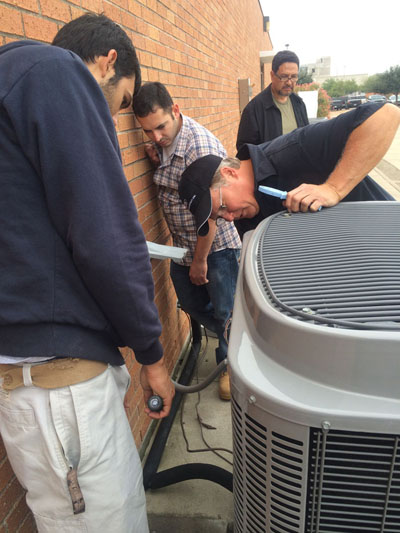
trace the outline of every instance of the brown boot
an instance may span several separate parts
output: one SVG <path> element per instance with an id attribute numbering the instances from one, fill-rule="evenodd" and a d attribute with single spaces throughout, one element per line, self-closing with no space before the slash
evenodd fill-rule
<path id="1" fill-rule="evenodd" d="M 219 380 L 219 395 L 222 400 L 227 400 L 228 402 L 231 398 L 230 389 L 230 385 L 229 376 L 227 371 L 225 371 L 221 373 Z"/>

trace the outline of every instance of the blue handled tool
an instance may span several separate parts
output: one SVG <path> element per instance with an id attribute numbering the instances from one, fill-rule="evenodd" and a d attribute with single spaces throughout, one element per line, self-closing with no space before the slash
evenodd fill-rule
<path id="1" fill-rule="evenodd" d="M 260 185 L 258 188 L 259 191 L 265 194 L 284 200 L 287 198 L 287 191 L 284 191 L 270 187 Z M 322 208 L 322 207 L 321 205 L 318 210 L 319 212 Z"/>
<path id="2" fill-rule="evenodd" d="M 265 186 L 260 185 L 258 188 L 259 191 L 264 193 L 265 194 L 278 198 L 282 200 L 286 199 L 287 195 L 287 191 L 283 191 L 271 187 Z"/>

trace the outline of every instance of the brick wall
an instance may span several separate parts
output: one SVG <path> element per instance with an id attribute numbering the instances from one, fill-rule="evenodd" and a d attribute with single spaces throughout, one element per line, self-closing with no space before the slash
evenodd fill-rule
<path id="1" fill-rule="evenodd" d="M 263 32 L 263 18 L 258 0 L 199 0 L 194 3 L 190 0 L 113 0 L 0 0 L 0 44 L 24 38 L 50 42 L 60 27 L 65 23 L 88 11 L 105 14 L 120 24 L 131 37 L 137 49 L 142 68 L 143 80 L 158 81 L 166 84 L 182 112 L 194 118 L 213 132 L 225 146 L 229 154 L 233 156 L 239 117 L 238 78 L 250 78 L 254 96 L 260 89 L 260 74 L 259 51 L 272 49 L 268 34 Z M 155 188 L 152 184 L 151 168 L 144 154 L 142 133 L 132 113 L 119 115 L 118 132 L 125 173 L 138 210 L 140 220 L 148 240 L 170 245 L 169 233 L 157 201 Z M 188 335 L 188 319 L 176 306 L 176 298 L 169 276 L 169 265 L 167 261 L 151 260 L 156 291 L 156 302 L 163 326 L 162 340 L 169 369 L 173 368 Z M 0 440 L 0 533 L 31 532 L 35 530 L 31 517 L 24 502 L 23 491 L 13 475 Z M 125 348 L 123 352 L 132 376 L 133 385 L 130 389 L 128 415 L 137 445 L 141 445 L 150 421 L 144 414 L 138 379 L 138 367 L 131 350 Z"/>

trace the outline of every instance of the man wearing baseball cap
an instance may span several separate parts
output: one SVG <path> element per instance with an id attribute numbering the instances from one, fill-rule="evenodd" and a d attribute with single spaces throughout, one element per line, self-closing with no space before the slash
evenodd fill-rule
<path id="1" fill-rule="evenodd" d="M 285 208 L 292 212 L 318 211 L 322 207 L 331 207 L 342 201 L 394 200 L 391 196 L 366 175 L 383 157 L 390 145 L 400 123 L 400 110 L 391 104 L 366 104 L 333 119 L 312 124 L 258 146 L 247 144 L 240 149 L 236 158 L 223 158 L 209 155 L 196 160 L 183 172 L 179 186 L 180 197 L 194 215 L 198 234 L 206 235 L 208 231 L 208 219 L 216 220 L 220 218 L 230 221 L 235 220 L 240 233 L 253 229 L 265 218 Z M 287 193 L 285 200 L 264 194 L 260 189 L 260 185 L 274 188 Z"/>

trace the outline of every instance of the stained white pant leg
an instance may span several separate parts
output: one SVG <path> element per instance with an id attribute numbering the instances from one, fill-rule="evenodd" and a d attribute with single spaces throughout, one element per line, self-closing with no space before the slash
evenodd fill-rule
<path id="1" fill-rule="evenodd" d="M 61 518 L 71 515 L 71 505 L 66 483 L 67 468 L 63 453 L 58 440 L 52 418 L 49 395 L 50 391 L 34 387 L 21 387 L 12 391 L 0 390 L 0 430 L 7 452 L 8 457 L 15 474 L 23 487 L 28 491 L 26 497 L 29 506 L 35 515 L 42 515 L 52 514 Z M 69 520 L 69 527 L 59 530 L 65 532 L 72 533 L 74 527 L 77 532 L 87 531 L 83 522 L 77 516 Z M 55 533 L 55 529 L 43 529 L 39 527 L 39 531 L 51 531 Z"/>
<path id="2" fill-rule="evenodd" d="M 27 501 L 34 514 L 40 533 L 97 533 L 101 531 L 121 533 L 148 533 L 147 519 L 140 461 L 121 400 L 129 383 L 129 375 L 126 368 L 110 368 L 105 373 L 84 383 L 49 391 L 33 387 L 21 388 L 0 395 L 0 428 L 10 461 L 21 484 L 28 490 Z M 78 465 L 78 479 L 86 505 L 85 513 L 73 516 L 71 499 L 67 488 L 66 477 L 69 466 L 74 466 Z"/>
<path id="3" fill-rule="evenodd" d="M 110 367 L 108 371 L 100 376 L 101 400 L 97 399 L 99 392 L 97 385 L 83 387 L 81 383 L 72 388 L 73 397 L 80 435 L 81 453 L 78 477 L 87 508 L 96 507 L 95 525 L 93 532 L 105 531 L 127 533 L 148 533 L 145 496 L 143 487 L 142 472 L 140 461 L 122 401 L 129 384 L 129 374 L 126 367 Z M 98 505 L 100 499 L 103 503 L 101 510 Z"/>

